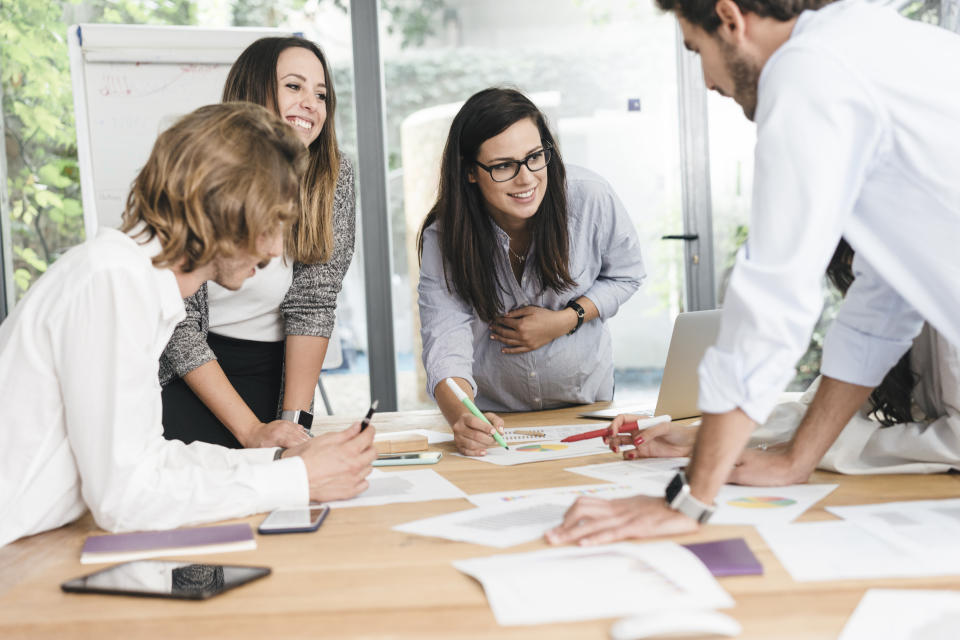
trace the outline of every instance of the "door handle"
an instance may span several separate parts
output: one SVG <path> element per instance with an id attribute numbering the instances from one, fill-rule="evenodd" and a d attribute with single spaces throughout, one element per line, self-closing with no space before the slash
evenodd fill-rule
<path id="1" fill-rule="evenodd" d="M 698 240 L 699 238 L 698 234 L 679 234 L 677 235 L 665 235 L 661 237 L 661 240 L 680 240 L 689 241 Z"/>

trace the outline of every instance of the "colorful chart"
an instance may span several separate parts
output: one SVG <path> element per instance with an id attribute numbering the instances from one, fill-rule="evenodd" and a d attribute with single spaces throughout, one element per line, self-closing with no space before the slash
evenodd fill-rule
<path id="1" fill-rule="evenodd" d="M 742 496 L 727 502 L 728 505 L 736 507 L 755 509 L 766 509 L 787 507 L 796 504 L 796 500 L 788 498 L 773 496 Z"/>
<path id="2" fill-rule="evenodd" d="M 568 448 L 566 444 L 556 444 L 544 443 L 542 444 L 533 444 L 516 447 L 516 451 L 529 452 L 535 452 L 558 451 L 564 450 Z"/>

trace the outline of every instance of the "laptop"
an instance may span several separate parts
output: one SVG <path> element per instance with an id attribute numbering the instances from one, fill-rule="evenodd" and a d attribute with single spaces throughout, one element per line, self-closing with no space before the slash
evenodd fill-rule
<path id="1" fill-rule="evenodd" d="M 622 413 L 641 415 L 670 415 L 674 420 L 699 416 L 701 413 L 697 406 L 698 394 L 698 366 L 706 351 L 716 340 L 719 330 L 721 310 L 709 310 L 681 313 L 676 317 L 656 406 L 621 406 L 578 414 L 585 418 L 612 419 Z"/>

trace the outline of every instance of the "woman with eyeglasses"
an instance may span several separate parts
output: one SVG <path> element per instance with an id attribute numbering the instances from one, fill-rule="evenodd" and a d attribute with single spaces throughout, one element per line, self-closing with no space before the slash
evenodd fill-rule
<path id="1" fill-rule="evenodd" d="M 613 399 L 612 341 L 605 323 L 639 287 L 645 275 L 636 232 L 622 204 L 605 179 L 580 167 L 566 167 L 543 114 L 519 91 L 491 87 L 468 98 L 453 121 L 442 157 L 438 197 L 419 231 L 420 280 L 418 290 L 424 365 L 428 388 L 453 430 L 458 449 L 466 455 L 482 455 L 494 444 L 491 425 L 470 414 L 445 382 L 449 377 L 486 412 L 530 411 Z M 494 413 L 485 413 L 493 426 L 502 432 L 503 421 Z"/>

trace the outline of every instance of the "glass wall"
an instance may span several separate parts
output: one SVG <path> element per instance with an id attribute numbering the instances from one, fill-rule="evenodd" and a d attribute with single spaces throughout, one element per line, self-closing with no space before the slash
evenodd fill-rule
<path id="1" fill-rule="evenodd" d="M 385 88 L 393 265 L 393 300 L 400 408 L 429 407 L 421 361 L 416 293 L 419 270 L 414 238 L 435 197 L 440 157 L 451 120 L 466 97 L 489 86 L 511 86 L 526 92 L 547 115 L 566 162 L 590 168 L 609 180 L 632 216 L 639 234 L 649 276 L 645 284 L 611 322 L 616 360 L 618 402 L 655 397 L 673 321 L 681 303 L 683 276 L 678 243 L 660 243 L 659 236 L 681 228 L 674 20 L 645 3 L 562 0 L 447 1 L 443 10 L 431 15 L 433 32 L 415 41 L 398 33 L 383 33 L 381 43 Z M 382 23 L 390 16 L 386 1 L 381 4 Z"/>

